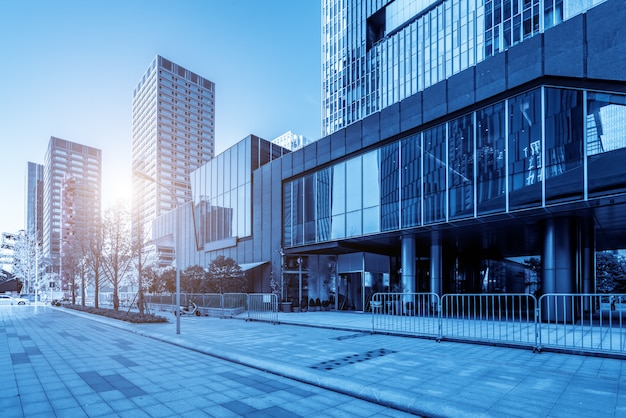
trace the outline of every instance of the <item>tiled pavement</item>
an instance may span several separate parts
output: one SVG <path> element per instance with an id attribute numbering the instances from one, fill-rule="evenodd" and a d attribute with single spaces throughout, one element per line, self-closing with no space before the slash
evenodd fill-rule
<path id="1" fill-rule="evenodd" d="M 0 380 L 0 416 L 6 411 L 12 416 L 131 416 L 402 416 L 404 411 L 430 416 L 611 417 L 626 416 L 626 378 L 622 374 L 623 360 L 554 353 L 536 354 L 529 350 L 428 340 L 369 333 L 368 316 L 362 314 L 323 312 L 279 315 L 280 324 L 200 317 L 181 317 L 181 335 L 175 335 L 174 317 L 170 316 L 170 324 L 129 324 L 72 312 L 64 308 L 40 307 L 8 307 L 0 309 L 0 368 L 3 376 Z M 310 326 L 291 326 L 288 321 Z"/>

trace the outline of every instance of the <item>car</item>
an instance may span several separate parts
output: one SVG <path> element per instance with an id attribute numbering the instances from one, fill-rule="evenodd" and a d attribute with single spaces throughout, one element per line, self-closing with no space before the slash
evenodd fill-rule
<path id="1" fill-rule="evenodd" d="M 18 297 L 13 297 L 9 295 L 3 294 L 1 295 L 0 296 L 0 305 L 26 305 L 30 302 L 26 299 Z"/>

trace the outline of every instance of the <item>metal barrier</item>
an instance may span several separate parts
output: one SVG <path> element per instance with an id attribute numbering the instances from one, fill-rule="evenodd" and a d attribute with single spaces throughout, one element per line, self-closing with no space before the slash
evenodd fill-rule
<path id="1" fill-rule="evenodd" d="M 442 297 L 441 322 L 441 338 L 450 338 L 492 342 L 500 342 L 536 347 L 537 326 L 536 315 L 537 302 L 534 296 L 527 294 L 447 294 Z"/>
<path id="2" fill-rule="evenodd" d="M 590 294 L 545 294 L 539 300 L 540 314 L 539 321 L 540 327 L 538 348 L 551 347 L 578 351 L 626 354 L 626 294 L 612 294 L 608 295 Z"/>
<path id="3" fill-rule="evenodd" d="M 377 293 L 372 296 L 370 303 L 370 308 L 372 312 L 372 331 L 379 331 L 409 333 L 419 335 L 439 337 L 439 327 L 440 323 L 438 311 L 440 300 L 437 294 L 433 293 Z"/>
<path id="4" fill-rule="evenodd" d="M 247 302 L 248 306 L 248 320 L 266 320 L 274 323 L 278 323 L 278 297 L 274 294 L 248 294 Z"/>
<path id="5" fill-rule="evenodd" d="M 222 303 L 223 313 L 222 317 L 233 317 L 238 315 L 244 312 L 248 309 L 248 294 L 244 293 L 224 293 L 222 299 Z"/>

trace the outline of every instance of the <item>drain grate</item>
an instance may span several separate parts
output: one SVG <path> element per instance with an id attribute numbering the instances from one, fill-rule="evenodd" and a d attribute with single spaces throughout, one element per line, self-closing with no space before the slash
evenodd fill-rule
<path id="1" fill-rule="evenodd" d="M 367 334 L 361 333 L 355 333 L 357 334 L 353 334 L 336 337 L 335 339 L 339 341 L 351 339 L 365 336 Z"/>
<path id="2" fill-rule="evenodd" d="M 380 357 L 390 354 L 396 353 L 396 351 L 385 349 L 379 349 L 355 354 L 346 356 L 339 359 L 330 360 L 319 363 L 310 367 L 317 370 L 332 370 L 336 368 L 361 362 L 374 359 Z"/>

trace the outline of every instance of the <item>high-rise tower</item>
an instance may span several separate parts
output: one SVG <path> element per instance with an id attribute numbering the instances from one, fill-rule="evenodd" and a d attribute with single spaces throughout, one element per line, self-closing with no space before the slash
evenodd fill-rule
<path id="1" fill-rule="evenodd" d="M 26 210 L 25 212 L 26 220 L 25 218 L 26 232 L 27 236 L 36 240 L 36 242 L 41 243 L 43 231 L 43 173 L 44 169 L 43 165 L 28 161 L 26 174 L 25 193 L 26 199 L 25 206 Z"/>
<path id="2" fill-rule="evenodd" d="M 56 271 L 60 265 L 63 252 L 69 252 L 68 248 L 76 248 L 93 236 L 100 220 L 101 209 L 102 150 L 51 136 L 45 158 L 43 180 L 44 184 L 43 203 L 43 255 L 51 257 Z"/>
<path id="3" fill-rule="evenodd" d="M 214 157 L 214 142 L 215 87 L 214 83 L 162 57 L 157 55 L 139 82 L 133 93 L 132 106 L 132 167 L 134 172 L 140 172 L 152 178 L 156 182 L 151 182 L 139 176 L 133 176 L 133 210 L 135 222 L 139 219 L 145 224 L 176 207 L 180 202 L 191 200 L 190 173 Z"/>

